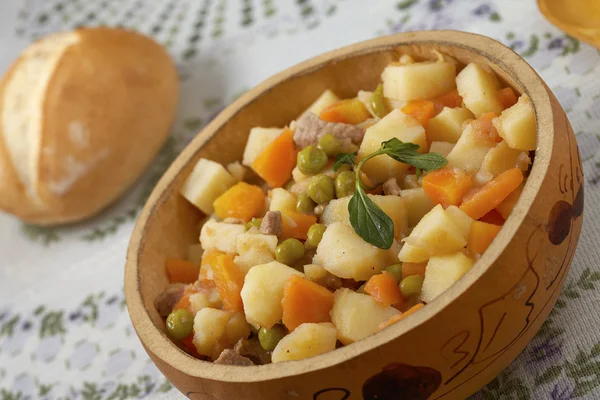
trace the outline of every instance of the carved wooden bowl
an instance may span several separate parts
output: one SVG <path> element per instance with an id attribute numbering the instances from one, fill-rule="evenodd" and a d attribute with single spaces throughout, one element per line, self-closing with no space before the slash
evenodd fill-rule
<path id="1" fill-rule="evenodd" d="M 212 121 L 185 149 L 158 183 L 141 214 L 130 242 L 125 273 L 125 289 L 128 308 L 134 327 L 150 357 L 173 384 L 191 399 L 305 399 L 328 400 L 357 399 L 463 399 L 489 382 L 519 354 L 535 334 L 551 310 L 559 294 L 574 254 L 581 227 L 583 206 L 583 180 L 580 158 L 575 138 L 563 109 L 544 82 L 524 60 L 510 49 L 492 39 L 473 34 L 449 31 L 405 33 L 367 41 L 324 54 L 277 74 L 244 95 Z M 180 350 L 166 335 L 163 321 L 154 308 L 153 300 L 168 284 L 164 266 L 166 258 L 185 257 L 187 246 L 198 241 L 201 213 L 177 193 L 199 157 L 206 157 L 224 164 L 241 158 L 249 130 L 255 126 L 284 126 L 292 120 L 328 87 L 343 97 L 354 96 L 359 89 L 374 89 L 385 66 L 405 53 L 422 58 L 436 58 L 431 49 L 453 56 L 464 64 L 471 61 L 489 65 L 502 80 L 518 92 L 528 94 L 533 103 L 537 120 L 538 146 L 530 177 L 517 205 L 491 246 L 473 268 L 453 286 L 421 310 L 389 328 L 356 343 L 310 359 L 252 367 L 225 366 L 197 360 Z"/>

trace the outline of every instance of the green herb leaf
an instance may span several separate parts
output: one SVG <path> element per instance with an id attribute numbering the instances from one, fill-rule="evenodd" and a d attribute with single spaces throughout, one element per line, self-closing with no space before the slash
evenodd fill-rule
<path id="1" fill-rule="evenodd" d="M 411 165 L 422 170 L 429 171 L 439 169 L 447 164 L 447 159 L 439 153 L 428 153 L 422 154 L 417 152 L 419 145 L 411 143 L 405 143 L 396 138 L 389 139 L 391 140 L 383 142 L 380 150 L 377 151 L 385 154 L 397 161 Z"/>
<path id="2" fill-rule="evenodd" d="M 354 165 L 356 154 L 357 153 L 341 153 L 343 154 L 338 154 L 333 165 L 333 170 L 336 171 L 344 164 Z"/>
<path id="3" fill-rule="evenodd" d="M 389 249 L 393 243 L 394 233 L 394 224 L 392 219 L 368 197 L 362 188 L 360 182 L 357 180 L 355 192 L 348 204 L 348 208 L 351 224 L 357 234 L 364 240 L 382 249 Z"/>

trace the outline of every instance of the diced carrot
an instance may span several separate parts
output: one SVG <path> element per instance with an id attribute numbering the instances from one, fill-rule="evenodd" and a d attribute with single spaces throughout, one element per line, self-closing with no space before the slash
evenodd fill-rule
<path id="1" fill-rule="evenodd" d="M 223 302 L 223 306 L 225 310 L 234 311 L 243 311 L 243 306 L 241 296 L 241 291 L 244 281 L 244 276 L 242 272 L 234 262 L 234 256 L 231 254 L 224 254 L 216 257 L 212 267 L 216 287 Z"/>
<path id="2" fill-rule="evenodd" d="M 436 204 L 440 204 L 445 208 L 451 205 L 459 205 L 464 197 L 472 187 L 472 180 L 470 176 L 460 169 L 455 169 L 447 168 L 428 173 L 422 180 L 422 188 L 431 201 Z"/>
<path id="3" fill-rule="evenodd" d="M 524 182 L 505 199 L 501 204 L 496 207 L 496 209 L 506 221 L 507 217 L 508 218 L 520 196 L 524 188 L 525 180 Z"/>
<path id="4" fill-rule="evenodd" d="M 427 122 L 436 115 L 436 109 L 434 104 L 432 101 L 424 100 L 411 100 L 400 110 L 405 114 L 410 115 L 416 119 L 422 126 L 426 126 Z"/>
<path id="5" fill-rule="evenodd" d="M 496 210 L 492 210 L 486 214 L 481 218 L 480 217 L 480 221 L 496 225 L 501 226 L 504 224 L 505 220 L 501 214 Z"/>
<path id="6" fill-rule="evenodd" d="M 477 191 L 465 197 L 459 208 L 473 219 L 479 219 L 502 203 L 515 189 L 517 189 L 523 180 L 523 175 L 521 170 L 517 168 L 512 168 L 498 175 L 491 181 L 487 183 Z"/>
<path id="7" fill-rule="evenodd" d="M 262 189 L 255 185 L 251 185 L 245 182 L 239 182 L 231 187 L 216 199 L 213 203 L 215 213 L 220 219 L 231 218 L 243 219 L 246 223 L 253 217 L 257 215 L 264 210 L 266 196 Z"/>
<path id="8" fill-rule="evenodd" d="M 289 210 L 282 213 L 282 238 L 294 238 L 306 241 L 308 229 L 317 222 L 316 216 L 308 214 L 304 214 Z"/>
<path id="9" fill-rule="evenodd" d="M 423 307 L 425 305 L 422 303 L 418 303 L 406 311 L 400 314 L 396 314 L 386 321 L 383 322 L 379 325 L 378 330 L 382 330 L 390 326 L 408 316 L 414 313 Z"/>
<path id="10" fill-rule="evenodd" d="M 196 358 L 200 358 L 201 359 L 206 358 L 199 354 L 194 344 L 193 345 L 193 340 L 194 334 L 192 333 L 187 337 L 183 339 L 182 340 L 182 344 L 189 354 Z"/>
<path id="11" fill-rule="evenodd" d="M 518 98 L 513 89 L 509 87 L 508 87 L 498 90 L 496 94 L 498 99 L 502 105 L 505 109 L 508 108 L 517 103 L 518 99 Z"/>
<path id="12" fill-rule="evenodd" d="M 419 275 L 424 276 L 425 274 L 426 267 L 426 263 L 411 263 L 406 262 L 402 263 L 402 279 L 406 278 L 408 276 L 415 275 Z"/>
<path id="13" fill-rule="evenodd" d="M 439 112 L 445 107 L 454 108 L 461 107 L 463 102 L 462 97 L 458 94 L 458 90 L 456 89 L 451 91 L 443 94 L 437 97 L 432 100 Z"/>
<path id="14" fill-rule="evenodd" d="M 198 280 L 199 274 L 199 267 L 195 264 L 190 261 L 181 259 L 170 259 L 166 261 L 166 269 L 168 277 L 170 283 L 192 283 Z"/>
<path id="15" fill-rule="evenodd" d="M 339 123 L 352 124 L 354 125 L 363 122 L 371 117 L 370 113 L 362 102 L 357 98 L 341 100 L 323 109 L 319 115 L 322 120 Z"/>
<path id="16" fill-rule="evenodd" d="M 369 294 L 376 300 L 386 306 L 390 306 L 390 305 L 403 302 L 403 300 L 397 281 L 391 273 L 384 271 L 383 273 L 372 276 L 367 282 L 364 288 L 365 293 Z"/>
<path id="17" fill-rule="evenodd" d="M 184 293 L 183 295 L 173 308 L 174 310 L 179 309 L 185 309 L 191 312 L 190 296 L 194 294 L 198 293 L 198 289 L 196 288 L 192 285 L 187 285 L 185 289 L 184 288 Z"/>
<path id="18" fill-rule="evenodd" d="M 265 148 L 258 156 L 253 163 L 253 168 L 257 174 L 269 184 L 273 188 L 280 187 L 290 179 L 292 171 L 296 164 L 297 153 L 294 144 L 292 131 L 287 129 Z"/>
<path id="19" fill-rule="evenodd" d="M 215 261 L 218 256 L 226 254 L 216 249 L 207 249 L 202 255 L 200 270 L 198 279 L 201 281 L 208 281 L 212 282 L 213 276 L 211 272 L 212 270 L 212 265 Z"/>
<path id="20" fill-rule="evenodd" d="M 470 230 L 467 241 L 467 249 L 473 254 L 483 254 L 498 233 L 502 227 L 497 225 L 479 221 L 473 221 Z"/>
<path id="21" fill-rule="evenodd" d="M 290 332 L 303 323 L 318 323 L 331 321 L 330 312 L 333 306 L 334 298 L 333 293 L 324 287 L 316 283 L 299 276 L 295 275 L 289 278 L 284 287 L 284 293 L 282 301 L 282 305 L 283 313 L 282 322 Z"/>
<path id="22" fill-rule="evenodd" d="M 498 133 L 496 129 L 493 125 L 492 120 L 498 116 L 492 112 L 482 114 L 479 118 L 471 122 L 471 124 L 474 130 L 475 137 L 478 142 L 485 143 L 498 143 L 502 141 L 502 137 Z"/>

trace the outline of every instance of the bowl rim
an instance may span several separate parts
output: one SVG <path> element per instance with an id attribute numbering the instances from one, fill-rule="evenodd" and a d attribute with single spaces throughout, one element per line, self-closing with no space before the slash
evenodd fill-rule
<path id="1" fill-rule="evenodd" d="M 324 53 L 284 70 L 267 79 L 229 105 L 192 140 L 167 170 L 152 192 L 137 221 L 129 244 L 125 269 L 125 294 L 128 311 L 133 325 L 146 351 L 176 370 L 191 377 L 231 383 L 250 383 L 274 380 L 318 371 L 346 362 L 393 340 L 423 324 L 445 308 L 478 280 L 486 272 L 505 249 L 525 219 L 538 193 L 547 173 L 553 148 L 554 127 L 551 101 L 545 83 L 528 63 L 511 49 L 491 38 L 477 34 L 450 30 L 437 30 L 400 33 L 364 41 Z M 411 315 L 390 327 L 352 344 L 321 355 L 298 361 L 264 365 L 253 367 L 240 367 L 216 364 L 199 360 L 182 351 L 153 323 L 148 311 L 144 305 L 140 290 L 139 261 L 149 220 L 157 207 L 164 203 L 175 179 L 183 168 L 192 161 L 200 150 L 232 117 L 273 87 L 291 78 L 308 74 L 326 66 L 332 62 L 387 50 L 406 45 L 423 45 L 456 47 L 481 56 L 498 67 L 531 98 L 536 117 L 537 146 L 535 160 L 522 194 L 500 233 L 477 263 L 478 268 L 472 268 L 457 282 L 419 312 Z"/>

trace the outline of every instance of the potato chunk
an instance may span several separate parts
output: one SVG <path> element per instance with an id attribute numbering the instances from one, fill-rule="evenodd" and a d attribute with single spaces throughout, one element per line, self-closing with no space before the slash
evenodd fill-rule
<path id="1" fill-rule="evenodd" d="M 253 127 L 250 131 L 244 152 L 242 162 L 242 164 L 251 167 L 256 158 L 265 150 L 267 146 L 279 136 L 283 131 L 283 129 L 277 128 L 271 128 Z"/>
<path id="2" fill-rule="evenodd" d="M 303 276 L 303 274 L 294 269 L 276 261 L 273 261 L 266 264 L 258 265 L 251 268 L 248 272 L 245 278 L 241 293 L 242 300 L 247 321 L 252 324 L 259 325 L 269 329 L 282 319 L 283 312 L 281 303 L 283 296 L 284 287 L 289 277 L 293 275 L 298 275 Z"/>
<path id="3" fill-rule="evenodd" d="M 390 65 L 385 68 L 382 74 L 384 96 L 388 98 L 405 101 L 430 99 L 450 91 L 456 87 L 456 68 L 455 64 L 447 62 L 422 62 L 413 64 L 399 65 Z"/>
<path id="4" fill-rule="evenodd" d="M 534 111 L 532 103 L 527 95 L 521 95 L 515 105 L 503 111 L 499 118 L 494 125 L 498 131 L 499 135 L 505 140 L 512 149 L 527 151 L 536 150 L 536 124 Z"/>
<path id="5" fill-rule="evenodd" d="M 461 137 L 447 157 L 448 161 L 448 167 L 458 168 L 461 169 L 470 175 L 474 175 L 480 169 L 484 159 L 489 151 L 497 144 L 492 141 L 478 136 L 472 124 L 468 124 L 465 128 Z"/>
<path id="6" fill-rule="evenodd" d="M 447 157 L 455 146 L 455 143 L 435 141 L 431 143 L 430 148 L 430 152 L 433 153 L 437 153 L 442 155 L 445 157 Z"/>
<path id="7" fill-rule="evenodd" d="M 427 303 L 434 299 L 453 284 L 473 266 L 473 260 L 460 252 L 455 254 L 442 256 L 432 257 L 429 261 L 426 268 L 425 277 L 422 288 L 421 295 L 421 299 Z"/>
<path id="8" fill-rule="evenodd" d="M 272 354 L 272 362 L 275 363 L 285 361 L 298 360 L 308 358 L 334 350 L 336 347 L 336 330 L 333 323 L 304 323 L 299 326 L 292 332 L 284 337 L 277 345 Z"/>
<path id="9" fill-rule="evenodd" d="M 460 230 L 466 240 L 468 237 L 473 219 L 469 216 L 457 206 L 452 205 L 448 207 L 445 211 L 446 213 L 452 220 Z"/>
<path id="10" fill-rule="evenodd" d="M 223 252 L 232 253 L 236 252 L 237 239 L 238 235 L 244 233 L 245 229 L 244 225 L 238 224 L 233 224 L 221 222 L 211 219 L 204 224 L 201 230 L 200 237 L 200 242 L 205 251 L 211 249 L 216 249 Z"/>
<path id="11" fill-rule="evenodd" d="M 247 273 L 249 269 L 257 265 L 269 263 L 275 259 L 275 252 L 278 240 L 275 235 L 268 235 L 246 232 L 238 236 L 236 248 L 239 255 L 235 257 L 234 261 L 238 267 L 246 273 Z"/>
<path id="12" fill-rule="evenodd" d="M 199 159 L 191 173 L 184 183 L 181 189 L 181 194 L 205 214 L 210 215 L 214 210 L 213 205 L 213 201 L 238 181 L 220 164 L 213 161 L 201 158 Z"/>
<path id="13" fill-rule="evenodd" d="M 460 72 L 456 78 L 456 83 L 458 91 L 466 107 L 478 118 L 484 113 L 493 112 L 499 115 L 503 111 L 503 107 L 496 95 L 498 87 L 498 82 L 495 75 L 487 72 L 480 66 L 474 63 L 470 63 Z"/>
<path id="14" fill-rule="evenodd" d="M 499 143 L 487 153 L 482 163 L 480 171 L 482 173 L 489 174 L 494 177 L 508 170 L 516 167 L 521 169 L 523 172 L 527 170 L 531 162 L 530 158 L 526 152 L 519 150 L 512 149 L 505 140 Z"/>
<path id="15" fill-rule="evenodd" d="M 462 134 L 462 126 L 463 122 L 469 119 L 474 119 L 473 113 L 465 108 L 454 108 L 444 107 L 442 111 L 436 116 L 428 121 L 426 128 L 427 137 L 430 142 L 434 142 L 438 141 L 445 142 L 456 143 Z"/>
<path id="16" fill-rule="evenodd" d="M 380 249 L 366 242 L 356 234 L 353 228 L 346 224 L 339 222 L 335 222 L 328 226 L 317 248 L 313 263 L 321 265 L 327 270 L 338 277 L 352 279 L 360 281 L 369 279 L 371 276 L 380 272 L 387 266 L 391 258 L 391 254 L 386 250 Z"/>
<path id="17" fill-rule="evenodd" d="M 357 293 L 349 289 L 341 288 L 336 291 L 334 295 L 334 304 L 331 314 L 332 321 L 337 330 L 337 338 L 345 345 L 347 345 L 364 338 L 378 331 L 378 327 L 381 323 L 386 321 L 394 315 L 401 314 L 398 310 L 390 306 L 384 306 L 368 295 Z"/>
<path id="18" fill-rule="evenodd" d="M 194 324 L 193 328 L 194 332 L 193 342 L 199 354 L 212 357 L 216 351 L 217 342 L 225 335 L 227 324 L 234 313 L 230 311 L 225 311 L 212 308 L 202 308 L 197 313 L 194 319 Z"/>
<path id="19" fill-rule="evenodd" d="M 269 193 L 269 200 L 270 198 L 269 209 L 271 211 L 279 211 L 283 212 L 288 210 L 295 211 L 296 207 L 297 195 L 293 194 L 282 188 L 274 188 Z"/>
<path id="20" fill-rule="evenodd" d="M 417 120 L 410 116 L 403 113 L 399 110 L 395 109 L 374 125 L 367 129 L 359 150 L 356 161 L 358 162 L 364 157 L 380 148 L 381 143 L 395 137 L 404 142 L 411 142 L 419 145 L 419 152 L 423 153 L 428 151 L 428 144 L 424 129 Z M 390 178 L 394 178 L 401 180 L 405 172 L 409 168 L 408 164 L 399 162 L 386 155 L 381 155 L 371 159 L 364 164 L 362 171 L 375 183 L 380 183 L 385 181 Z"/>
<path id="21" fill-rule="evenodd" d="M 327 89 L 314 101 L 302 115 L 308 112 L 311 112 L 318 115 L 327 107 L 335 103 L 339 100 L 338 96 L 334 94 L 331 90 Z"/>
<path id="22" fill-rule="evenodd" d="M 403 200 L 405 205 L 408 218 L 408 223 L 410 227 L 414 227 L 434 206 L 433 202 L 431 201 L 422 188 L 415 188 L 411 189 L 406 189 L 401 191 L 401 197 Z"/>

